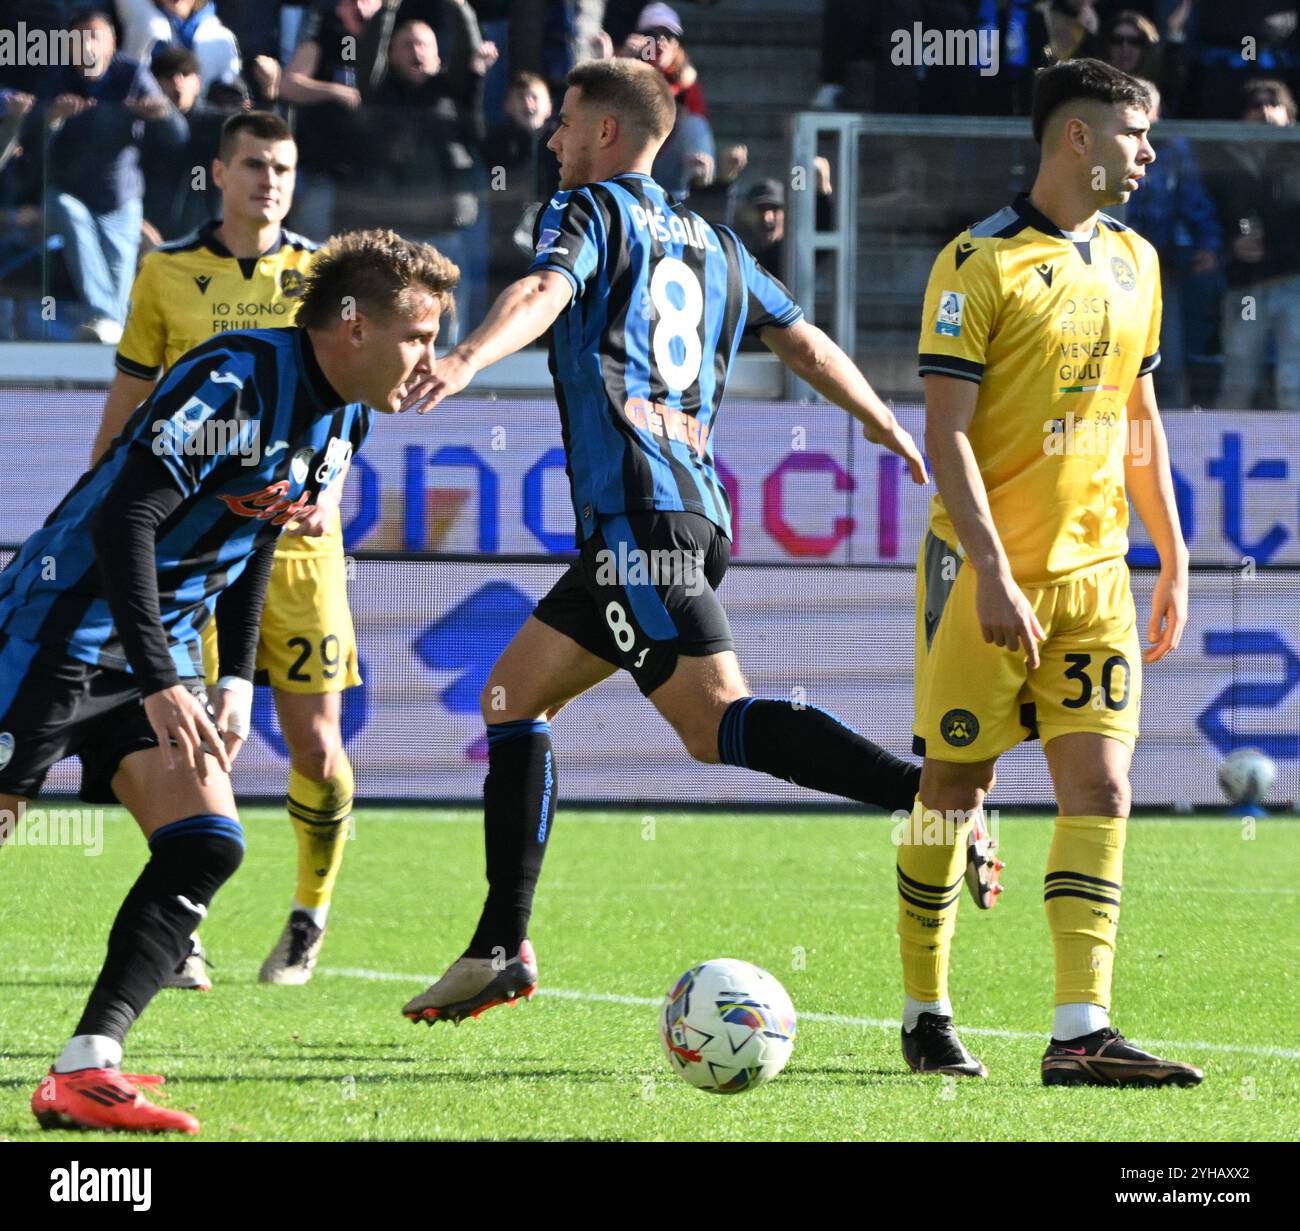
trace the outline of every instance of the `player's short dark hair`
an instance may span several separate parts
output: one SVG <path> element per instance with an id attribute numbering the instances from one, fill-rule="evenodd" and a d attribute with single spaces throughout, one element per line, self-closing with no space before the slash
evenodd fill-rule
<path id="1" fill-rule="evenodd" d="M 413 293 L 423 290 L 432 295 L 445 315 L 454 315 L 452 291 L 461 277 L 457 265 L 430 245 L 407 240 L 388 229 L 346 232 L 331 238 L 316 256 L 307 275 L 297 311 L 296 324 L 308 328 L 330 328 L 338 322 L 348 302 L 373 315 L 388 316 L 407 307 Z"/>
<path id="2" fill-rule="evenodd" d="M 166 45 L 159 48 L 153 55 L 150 62 L 150 70 L 156 78 L 179 73 L 187 75 L 201 75 L 200 65 L 197 56 L 190 50 L 182 46 Z"/>
<path id="3" fill-rule="evenodd" d="M 1032 128 L 1035 141 L 1041 145 L 1047 124 L 1060 107 L 1081 100 L 1092 100 L 1106 104 L 1123 104 L 1149 111 L 1153 101 L 1148 92 L 1138 79 L 1100 60 L 1089 58 L 1078 58 L 1039 69 L 1034 80 L 1032 107 Z"/>
<path id="4" fill-rule="evenodd" d="M 272 112 L 256 110 L 232 114 L 222 125 L 217 157 L 223 162 L 229 162 L 236 148 L 240 134 L 246 132 L 254 138 L 274 141 L 293 140 L 292 130 L 283 117 Z"/>
<path id="5" fill-rule="evenodd" d="M 567 85 L 580 88 L 584 102 L 607 108 L 623 124 L 644 135 L 646 139 L 662 142 L 672 130 L 676 117 L 676 105 L 666 79 L 656 67 L 638 59 L 620 57 L 585 62 L 572 69 L 566 79 Z"/>

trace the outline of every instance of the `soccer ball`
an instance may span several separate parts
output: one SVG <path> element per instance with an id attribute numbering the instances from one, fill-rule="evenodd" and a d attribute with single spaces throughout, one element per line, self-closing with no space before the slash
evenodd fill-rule
<path id="1" fill-rule="evenodd" d="M 664 1000 L 659 1030 L 670 1068 L 692 1086 L 712 1093 L 729 1094 L 756 1088 L 779 1074 L 791 1056 L 796 1032 L 796 1014 L 786 991 L 771 974 L 747 962 L 733 959 L 714 959 L 691 968 L 678 979 Z"/>
<path id="2" fill-rule="evenodd" d="M 1257 803 L 1271 790 L 1276 774 L 1276 767 L 1271 758 L 1257 748 L 1243 747 L 1234 750 L 1221 762 L 1218 773 L 1219 783 L 1229 801 L 1236 805 L 1248 805 Z"/>

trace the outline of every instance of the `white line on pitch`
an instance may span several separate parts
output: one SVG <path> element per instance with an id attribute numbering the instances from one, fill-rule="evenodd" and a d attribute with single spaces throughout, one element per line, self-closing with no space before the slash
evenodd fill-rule
<path id="1" fill-rule="evenodd" d="M 1200 1041 L 1186 1041 L 1147 1039 L 1145 1045 L 1155 1047 L 1207 1051 L 1290 1060 L 1300 1060 L 1300 1050 L 1266 1046 L 1237 1045 Z M 608 1003 L 631 1006 L 659 1006 L 663 997 L 655 998 L 540 987 L 536 995 L 592 1003 Z M 901 1022 L 896 1019 L 881 1019 L 800 1011 L 798 1017 L 804 1021 L 892 1030 L 900 1030 Z M 416 985 L 429 979 L 428 975 L 409 975 L 358 968 L 321 968 L 319 974 L 384 982 L 403 982 Z M 975 1036 L 1044 1042 L 1046 1035 L 1042 1033 L 962 1026 L 962 1033 Z"/>

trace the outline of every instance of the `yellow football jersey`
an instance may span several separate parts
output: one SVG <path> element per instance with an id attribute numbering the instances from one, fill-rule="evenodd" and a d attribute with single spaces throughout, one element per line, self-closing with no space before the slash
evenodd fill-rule
<path id="1" fill-rule="evenodd" d="M 919 350 L 919 371 L 974 381 L 981 386 L 968 436 L 987 491 L 992 516 L 1015 578 L 1022 584 L 1050 584 L 1127 553 L 1128 512 L 1123 458 L 1131 443 L 1125 407 L 1136 378 L 1153 370 L 1159 362 L 1161 299 L 1158 257 L 1151 245 L 1126 226 L 1100 213 L 1090 236 L 1072 235 L 1057 228 L 1022 194 L 1014 203 L 962 233 L 941 252 L 933 265 L 926 293 Z M 956 545 L 959 538 L 937 493 L 931 503 L 930 527 L 936 536 Z"/>
<path id="2" fill-rule="evenodd" d="M 187 236 L 154 249 L 144 257 L 132 288 L 128 316 L 116 356 L 116 368 L 130 376 L 154 381 L 186 351 L 225 331 L 292 325 L 307 272 L 318 248 L 312 241 L 282 228 L 276 243 L 256 258 L 236 259 L 214 234 L 220 224 L 214 220 Z M 341 526 L 337 514 L 328 533 L 314 538 L 283 534 L 277 547 L 277 556 L 343 555 Z"/>

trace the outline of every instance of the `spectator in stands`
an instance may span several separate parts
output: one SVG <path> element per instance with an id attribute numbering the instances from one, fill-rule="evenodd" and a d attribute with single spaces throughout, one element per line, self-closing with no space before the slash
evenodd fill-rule
<path id="1" fill-rule="evenodd" d="M 653 3 L 645 6 L 639 15 L 636 32 L 643 37 L 633 44 L 638 55 L 654 62 L 669 84 L 675 98 L 691 114 L 707 117 L 707 107 L 697 72 L 682 44 L 684 31 L 676 10 L 664 3 Z"/>
<path id="2" fill-rule="evenodd" d="M 184 48 L 168 45 L 157 50 L 149 66 L 165 95 L 187 122 L 188 138 L 180 144 L 147 130 L 141 148 L 141 163 L 144 179 L 144 223 L 146 240 L 154 246 L 190 233 L 219 211 L 221 195 L 211 178 L 211 161 L 217 156 L 222 125 L 233 111 L 244 109 L 250 99 L 233 84 L 214 83 L 207 100 L 200 98 L 201 80 L 196 55 Z M 231 97 L 225 106 L 209 100 L 215 95 L 219 101 L 224 90 Z"/>
<path id="3" fill-rule="evenodd" d="M 453 4 L 446 61 L 440 57 L 438 39 L 426 22 L 415 20 L 398 25 L 390 44 L 387 73 L 358 122 L 363 157 L 357 159 L 355 175 L 338 195 L 339 229 L 385 224 L 409 239 L 430 243 L 459 266 L 462 275 L 455 292 L 458 318 L 476 323 L 485 310 L 488 245 L 486 215 L 479 202 L 488 189 L 481 154 L 483 73 L 477 51 L 481 40 L 473 10 L 466 4 Z M 443 340 L 455 340 L 450 320 L 444 329 Z"/>
<path id="4" fill-rule="evenodd" d="M 780 180 L 769 178 L 754 184 L 744 195 L 742 205 L 737 211 L 736 224 L 737 234 L 764 267 L 782 277 L 784 266 L 785 213 L 786 209 L 785 188 Z"/>
<path id="5" fill-rule="evenodd" d="M 123 52 L 131 58 L 148 63 L 154 51 L 163 46 L 173 45 L 192 51 L 199 62 L 202 92 L 214 81 L 230 82 L 239 76 L 241 68 L 240 51 L 234 35 L 218 16 L 216 6 L 211 0 L 115 0 L 122 33 Z"/>
<path id="6" fill-rule="evenodd" d="M 1206 189 L 1190 143 L 1183 138 L 1167 138 L 1157 132 L 1154 138 L 1159 157 L 1148 168 L 1139 190 L 1133 194 L 1122 214 L 1123 221 L 1150 242 L 1159 253 L 1162 284 L 1163 315 L 1160 339 L 1161 362 L 1154 373 L 1160 404 L 1173 407 L 1189 406 L 1188 363 L 1189 354 L 1207 355 L 1214 325 L 1208 314 L 1217 308 L 1222 288 L 1216 273 L 1222 249 L 1222 231 L 1215 206 Z M 1150 116 L 1153 126 L 1161 119 L 1161 100 L 1158 88 L 1149 80 L 1144 82 L 1154 101 Z"/>
<path id="7" fill-rule="evenodd" d="M 490 211 L 489 300 L 493 302 L 505 285 L 523 275 L 534 251 L 533 230 L 539 208 L 558 188 L 557 158 L 545 148 L 556 127 L 550 91 L 540 76 L 521 72 L 512 78 L 505 99 L 505 120 L 490 127 L 484 149 L 491 190 L 486 196 Z"/>
<path id="8" fill-rule="evenodd" d="M 1218 404 L 1228 409 L 1261 405 L 1259 386 L 1271 345 L 1275 354 L 1275 397 L 1268 403 L 1290 411 L 1300 410 L 1300 145 L 1250 140 L 1243 138 L 1225 144 L 1209 179 L 1227 238 L 1227 286 L 1221 319 L 1224 371 Z M 1286 127 L 1296 124 L 1296 102 L 1288 88 L 1280 80 L 1258 79 L 1245 85 L 1240 117 L 1248 122 Z"/>
<path id="9" fill-rule="evenodd" d="M 79 295 L 95 315 L 88 325 L 100 340 L 117 342 L 141 239 L 143 182 L 139 165 L 139 148 L 146 126 L 155 125 L 166 131 L 175 143 L 185 141 L 188 131 L 184 118 L 171 105 L 146 66 L 117 52 L 113 23 L 107 13 L 93 9 L 76 20 L 71 28 L 82 33 L 89 56 L 86 63 L 51 69 L 45 84 L 45 119 L 53 134 L 48 155 L 50 219 L 63 238 L 65 256 Z"/>
<path id="10" fill-rule="evenodd" d="M 332 232 L 339 180 L 351 177 L 356 172 L 355 114 L 362 103 L 361 82 L 373 82 L 375 65 L 387 62 L 387 47 L 377 50 L 375 62 L 357 55 L 362 41 L 383 16 L 383 0 L 338 0 L 329 11 L 319 8 L 307 14 L 300 31 L 300 43 L 284 73 L 281 91 L 284 100 L 295 105 L 295 135 L 299 151 L 298 178 L 292 228 L 307 236 L 321 241 Z"/>
<path id="11" fill-rule="evenodd" d="M 1120 9 L 1106 18 L 1096 39 L 1087 40 L 1082 53 L 1102 60 L 1130 74 L 1155 83 L 1163 96 L 1162 111 L 1167 116 L 1175 113 L 1170 103 L 1180 98 L 1186 71 L 1181 38 L 1162 43 L 1158 29 L 1149 17 L 1133 9 Z M 1172 27 L 1177 32 L 1186 18 L 1189 0 L 1182 0 L 1182 14 L 1173 14 Z"/>
<path id="12" fill-rule="evenodd" d="M 685 200 L 694 188 L 711 185 L 715 174 L 715 152 L 714 139 L 697 73 L 682 47 L 683 29 L 675 11 L 667 4 L 646 5 L 638 19 L 638 30 L 626 39 L 619 54 L 653 63 L 668 81 L 676 99 L 677 117 L 674 128 L 656 156 L 653 168 L 654 177 L 669 194 L 679 200 Z"/>
<path id="13" fill-rule="evenodd" d="M 784 279 L 788 276 L 784 255 L 786 231 L 786 193 L 784 184 L 778 179 L 763 179 L 749 188 L 736 212 L 736 232 L 760 263 L 771 272 Z M 814 160 L 815 222 L 816 229 L 826 229 L 831 223 L 832 186 L 829 160 L 819 156 Z"/>

